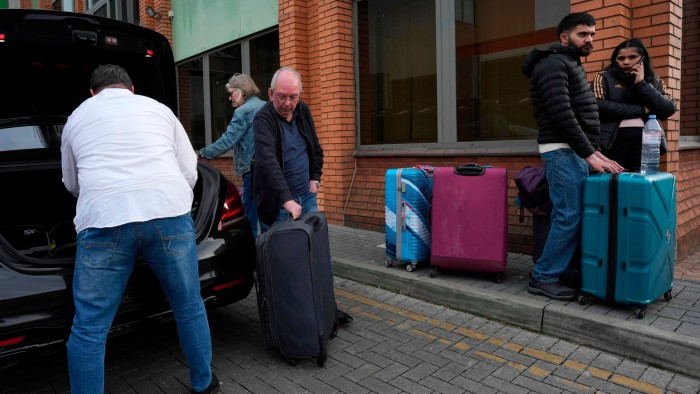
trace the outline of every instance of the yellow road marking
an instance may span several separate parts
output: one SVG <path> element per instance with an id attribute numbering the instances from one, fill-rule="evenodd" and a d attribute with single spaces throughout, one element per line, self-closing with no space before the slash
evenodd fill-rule
<path id="1" fill-rule="evenodd" d="M 433 340 L 437 339 L 438 337 L 432 334 L 416 329 L 411 330 L 416 334 L 424 337 L 428 339 Z"/>
<path id="2" fill-rule="evenodd" d="M 613 373 L 594 367 L 589 367 L 588 370 L 592 376 L 603 380 L 607 380 L 612 374 Z"/>
<path id="3" fill-rule="evenodd" d="M 616 374 L 611 377 L 610 381 L 629 388 L 636 391 L 652 394 L 660 394 L 664 391 L 662 389 L 654 385 L 636 380 L 631 378 Z"/>
<path id="4" fill-rule="evenodd" d="M 498 356 L 492 354 L 477 350 L 476 352 L 475 350 L 475 354 L 483 357 L 490 360 L 500 363 L 504 363 L 507 361 L 506 360 Z"/>
<path id="5" fill-rule="evenodd" d="M 520 352 L 526 354 L 544 361 L 559 365 L 565 360 L 562 357 L 533 348 L 526 347 Z"/>
<path id="6" fill-rule="evenodd" d="M 485 334 L 469 329 L 462 327 L 455 329 L 454 332 L 474 339 L 480 340 L 484 340 L 488 338 L 489 337 Z"/>

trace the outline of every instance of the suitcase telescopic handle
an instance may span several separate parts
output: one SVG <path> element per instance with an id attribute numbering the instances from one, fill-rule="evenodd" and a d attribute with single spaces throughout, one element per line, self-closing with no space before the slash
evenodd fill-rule
<path id="1" fill-rule="evenodd" d="M 468 163 L 454 168 L 454 172 L 456 175 L 467 176 L 479 176 L 485 174 L 485 169 L 489 166 L 481 166 L 475 163 Z"/>
<path id="2" fill-rule="evenodd" d="M 306 218 L 305 224 L 311 225 L 313 227 L 314 231 L 318 231 L 321 227 L 321 220 L 316 216 L 312 216 L 307 219 Z"/>

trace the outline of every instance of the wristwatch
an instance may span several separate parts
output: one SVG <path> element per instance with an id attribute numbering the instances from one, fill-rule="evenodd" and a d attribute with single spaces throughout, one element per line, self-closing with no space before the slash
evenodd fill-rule
<path id="1" fill-rule="evenodd" d="M 207 159 L 207 157 L 203 155 L 204 148 L 203 148 L 198 151 L 198 156 L 201 158 Z"/>
<path id="2" fill-rule="evenodd" d="M 315 183 L 317 188 L 320 187 L 320 181 L 316 180 L 314 180 Z"/>

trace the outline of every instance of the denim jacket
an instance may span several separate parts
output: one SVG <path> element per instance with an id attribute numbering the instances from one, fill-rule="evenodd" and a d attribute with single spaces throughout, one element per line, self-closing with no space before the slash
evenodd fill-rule
<path id="1" fill-rule="evenodd" d="M 250 171 L 250 166 L 252 158 L 254 154 L 253 119 L 257 111 L 266 103 L 256 96 L 251 96 L 239 107 L 235 110 L 232 119 L 227 128 L 226 132 L 215 142 L 201 150 L 200 154 L 205 157 L 211 159 L 233 149 L 234 167 L 234 174 L 240 176 Z"/>

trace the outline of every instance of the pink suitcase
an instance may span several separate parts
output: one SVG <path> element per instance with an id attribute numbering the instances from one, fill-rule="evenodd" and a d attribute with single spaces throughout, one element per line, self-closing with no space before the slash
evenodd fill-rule
<path id="1" fill-rule="evenodd" d="M 470 164 L 457 167 L 434 167 L 434 182 L 432 212 L 431 216 L 432 242 L 430 263 L 433 269 L 429 276 L 434 277 L 440 268 L 455 270 L 496 273 L 496 282 L 500 282 L 506 267 L 508 242 L 507 172 L 505 168 L 482 167 L 474 164 Z"/>

